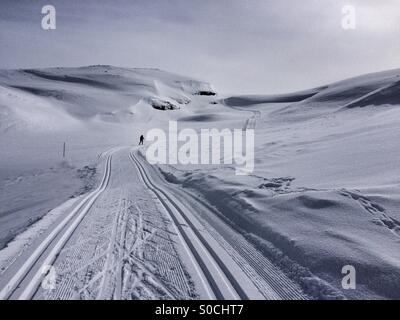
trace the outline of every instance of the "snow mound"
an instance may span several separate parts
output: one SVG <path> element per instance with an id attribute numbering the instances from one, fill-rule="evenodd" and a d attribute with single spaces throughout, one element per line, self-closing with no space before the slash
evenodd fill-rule
<path id="1" fill-rule="evenodd" d="M 350 108 L 363 107 L 371 105 L 377 106 L 386 105 L 400 105 L 400 80 L 373 91 L 372 92 L 345 105 L 344 108 Z"/>
<path id="2" fill-rule="evenodd" d="M 400 80 L 400 69 L 369 74 L 337 82 L 329 85 L 295 93 L 278 95 L 250 95 L 234 96 L 221 100 L 226 106 L 248 106 L 269 103 L 293 103 L 285 111 L 290 114 L 302 110 L 299 106 L 314 107 L 331 107 L 339 108 L 344 107 L 348 108 L 361 107 L 372 105 L 376 106 L 388 104 L 400 104 L 400 96 L 399 92 Z"/>
<path id="3" fill-rule="evenodd" d="M 165 176 L 171 183 L 180 184 L 205 198 L 248 237 L 264 244 L 266 253 L 301 284 L 304 290 L 313 297 L 330 299 L 342 296 L 352 299 L 400 298 L 400 262 L 399 167 L 400 151 L 398 144 L 400 133 L 400 69 L 361 76 L 297 94 L 277 96 L 235 96 L 220 101 L 234 114 L 241 114 L 245 128 L 249 122 L 255 126 L 255 170 L 250 176 L 236 177 L 232 166 L 187 167 L 178 165 L 161 167 Z M 341 283 L 343 277 L 342 268 L 347 265 L 355 266 L 357 274 L 357 290 L 343 290 Z M 222 128 L 228 123 L 211 121 L 214 117 L 200 118 L 202 126 L 210 125 Z M 274 253 L 274 249 L 278 250 L 281 254 Z"/>
<path id="4" fill-rule="evenodd" d="M 319 102 L 329 103 L 333 103 L 336 105 L 344 105 L 362 97 L 370 93 L 385 87 L 396 84 L 400 79 L 400 69 L 396 69 L 387 71 L 369 74 L 349 79 L 332 84 L 312 97 L 303 101 L 302 104 L 307 104 Z"/>
<path id="5" fill-rule="evenodd" d="M 319 87 L 321 88 L 310 89 L 310 90 L 293 93 L 288 94 L 276 95 L 245 95 L 235 96 L 223 99 L 222 103 L 228 106 L 246 106 L 259 104 L 272 103 L 297 102 L 302 101 L 308 98 L 313 96 L 321 91 L 327 87 Z"/>
<path id="6" fill-rule="evenodd" d="M 211 86 L 207 83 L 155 69 L 127 69 L 100 65 L 77 68 L 58 68 L 15 70 L 0 70 L 0 130 L 39 130 L 76 129 L 72 126 L 83 125 L 89 121 L 119 123 L 130 123 L 134 121 L 135 117 L 130 108 L 141 101 L 148 102 L 148 107 L 160 110 L 172 110 L 179 109 L 191 102 L 194 96 L 202 92 L 213 92 Z"/>

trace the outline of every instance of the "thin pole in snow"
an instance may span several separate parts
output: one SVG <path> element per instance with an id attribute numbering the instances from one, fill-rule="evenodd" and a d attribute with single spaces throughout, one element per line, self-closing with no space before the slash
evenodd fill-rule
<path id="1" fill-rule="evenodd" d="M 63 158 L 65 158 L 66 150 L 66 142 L 64 142 L 63 145 Z"/>

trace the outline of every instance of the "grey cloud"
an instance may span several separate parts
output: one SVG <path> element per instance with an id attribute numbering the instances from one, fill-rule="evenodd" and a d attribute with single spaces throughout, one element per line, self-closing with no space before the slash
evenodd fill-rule
<path id="1" fill-rule="evenodd" d="M 362 73 L 400 67 L 400 44 L 398 40 L 400 31 L 400 13 L 398 0 L 355 0 L 351 1 L 323 0 L 245 0 L 106 0 L 67 1 L 53 0 L 42 1 L 28 0 L 1 0 L 0 5 L 0 68 L 42 67 L 51 66 L 76 66 L 101 63 L 130 67 L 155 67 L 207 80 L 213 83 L 219 91 L 229 93 L 272 93 L 296 90 L 319 85 Z M 355 4 L 358 11 L 359 27 L 354 31 L 344 31 L 340 26 L 342 4 Z M 40 27 L 40 6 L 51 3 L 57 8 L 57 31 L 43 31 Z"/>

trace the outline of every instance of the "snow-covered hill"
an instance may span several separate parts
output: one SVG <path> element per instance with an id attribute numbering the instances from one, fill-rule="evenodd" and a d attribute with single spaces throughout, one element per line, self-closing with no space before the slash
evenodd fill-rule
<path id="1" fill-rule="evenodd" d="M 399 298 L 400 286 L 400 169 L 400 99 L 399 87 L 400 69 L 357 77 L 315 89 L 293 94 L 277 96 L 237 96 L 223 99 L 224 103 L 256 122 L 256 161 L 255 172 L 247 177 L 236 177 L 229 166 L 195 170 L 190 174 L 181 171 L 183 167 L 165 167 L 166 175 L 169 180 L 201 193 L 251 238 L 290 273 L 299 279 L 313 295 L 322 297 L 333 296 L 320 279 L 325 280 L 347 297 L 364 298 L 384 297 Z M 358 290 L 341 290 L 342 267 L 346 265 L 354 265 L 357 271 Z M 319 276 L 318 280 L 311 277 L 299 265 Z"/>
<path id="2" fill-rule="evenodd" d="M 208 83 L 154 69 L 127 69 L 110 66 L 89 66 L 78 68 L 58 68 L 23 70 L 0 70 L 0 228 L 0 248 L 18 232 L 73 195 L 81 193 L 94 183 L 94 168 L 99 154 L 108 148 L 118 145 L 137 145 L 140 134 L 145 134 L 150 127 L 159 127 L 169 119 L 192 116 L 198 108 L 198 101 L 207 101 L 214 98 L 204 95 L 215 93 Z M 66 145 L 66 158 L 62 157 L 64 141 Z"/>
<path id="3" fill-rule="evenodd" d="M 152 128 L 166 128 L 169 120 L 178 120 L 180 128 L 256 128 L 255 171 L 249 176 L 237 177 L 233 166 L 167 165 L 159 167 L 169 181 L 199 193 L 248 239 L 313 297 L 320 298 L 348 297 L 361 298 L 400 298 L 400 165 L 400 98 L 399 91 L 400 69 L 362 76 L 294 94 L 274 96 L 236 96 L 223 99 L 214 96 L 214 91 L 208 83 L 152 69 L 126 69 L 107 66 L 92 66 L 79 68 L 58 68 L 35 70 L 0 70 L 0 246 L 36 219 L 80 190 L 85 190 L 96 182 L 95 164 L 98 154 L 113 146 L 137 144 L 139 135 Z M 341 286 L 343 265 L 354 265 L 357 271 L 357 291 L 344 291 Z M 62 159 L 62 145 L 67 142 L 67 157 Z"/>
<path id="4" fill-rule="evenodd" d="M 0 127 L 3 132 L 16 129 L 59 130 L 79 125 L 83 121 L 130 122 L 134 120 L 134 105 L 140 102 L 151 105 L 152 107 L 162 109 L 168 107 L 172 109 L 179 109 L 191 101 L 193 95 L 212 91 L 210 84 L 154 69 L 125 69 L 108 66 L 92 66 L 79 68 L 62 68 L 0 71 L 0 106 L 1 118 Z"/>

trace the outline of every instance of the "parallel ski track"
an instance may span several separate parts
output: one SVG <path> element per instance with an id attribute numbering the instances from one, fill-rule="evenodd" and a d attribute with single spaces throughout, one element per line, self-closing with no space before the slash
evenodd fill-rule
<path id="1" fill-rule="evenodd" d="M 106 157 L 104 173 L 100 184 L 98 188 L 84 197 L 80 202 L 51 232 L 32 253 L 29 257 L 4 287 L 0 292 L 0 300 L 12 299 L 13 300 L 27 300 L 33 297 L 45 275 L 42 271 L 45 266 L 52 265 L 57 257 L 80 223 L 86 215 L 96 200 L 103 192 L 107 187 L 110 179 L 111 171 L 111 165 L 112 155 L 116 148 L 114 148 L 104 153 L 103 156 Z M 31 278 L 28 282 L 24 280 Z"/>
<path id="2" fill-rule="evenodd" d="M 243 286 L 231 270 L 231 267 L 222 260 L 218 253 L 203 235 L 204 231 L 195 226 L 185 212 L 185 209 L 170 196 L 167 191 L 155 185 L 149 177 L 144 168 L 133 152 L 131 152 L 130 157 L 137 169 L 145 185 L 155 194 L 171 217 L 180 234 L 180 238 L 184 241 L 184 245 L 189 248 L 192 254 L 206 279 L 209 288 L 213 291 L 213 295 L 218 299 L 240 299 L 244 300 L 253 299 L 264 299 L 260 292 L 249 291 Z M 199 253 L 199 243 L 202 249 Z"/>
<path id="3" fill-rule="evenodd" d="M 231 222 L 214 208 L 203 200 L 193 194 L 177 188 L 174 188 L 174 192 L 192 199 L 196 203 L 202 205 L 215 215 L 219 219 L 221 219 L 222 225 L 225 224 L 231 228 L 232 232 L 224 235 L 232 241 L 228 242 L 262 278 L 266 280 L 267 283 L 281 299 L 288 300 L 306 300 L 310 298 L 307 295 L 303 293 L 300 287 L 292 282 L 287 277 L 282 275 L 282 272 L 250 244 L 246 241 L 242 235 L 245 232 Z M 222 236 L 227 230 L 221 230 L 220 226 L 213 225 Z"/>
<path id="4" fill-rule="evenodd" d="M 210 233 L 222 247 L 226 249 L 246 274 L 247 264 L 265 281 L 256 281 L 256 285 L 264 295 L 266 299 L 279 300 L 307 300 L 309 298 L 296 283 L 292 281 L 277 267 L 243 237 L 244 230 L 242 230 L 214 208 L 202 199 L 187 191 L 169 184 L 168 189 L 175 195 L 190 203 L 190 206 L 199 210 L 203 208 L 211 213 L 212 219 L 207 220 L 211 227 Z M 247 275 L 252 279 L 250 273 Z M 220 235 L 216 237 L 216 234 Z"/>

